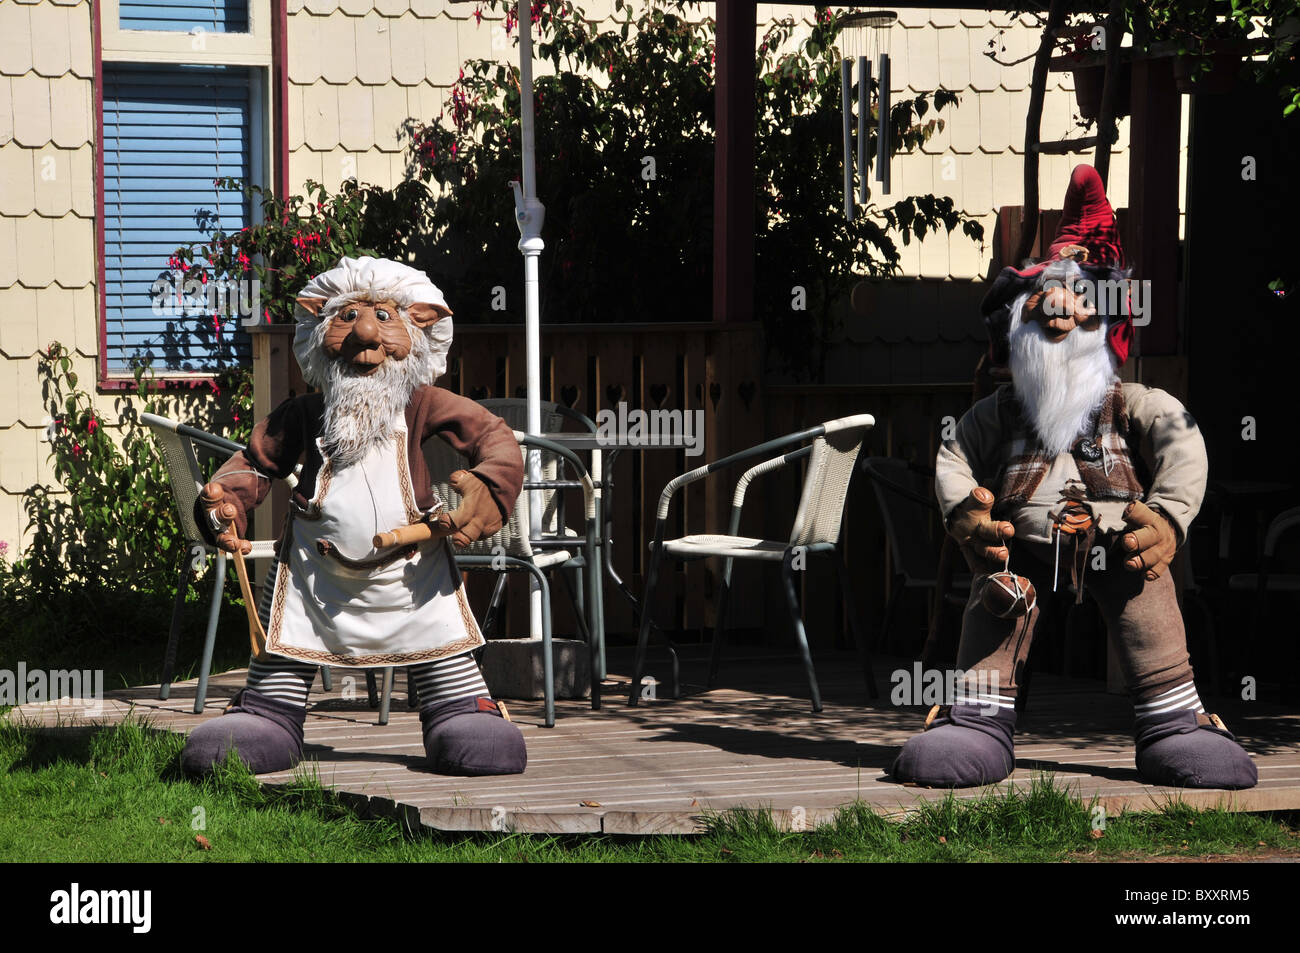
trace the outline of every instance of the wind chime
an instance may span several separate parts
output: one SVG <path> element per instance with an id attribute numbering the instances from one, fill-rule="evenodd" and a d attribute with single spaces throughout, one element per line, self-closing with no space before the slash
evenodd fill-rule
<path id="1" fill-rule="evenodd" d="M 898 18 L 893 11 L 871 11 L 845 15 L 840 36 L 843 57 L 841 63 L 843 134 L 844 203 L 846 219 L 851 222 L 854 216 L 853 93 L 854 60 L 857 65 L 857 135 L 858 203 L 865 205 L 868 199 L 868 124 L 870 113 L 870 93 L 872 81 L 872 62 L 876 62 L 878 123 L 874 179 L 880 183 L 881 193 L 888 196 L 890 189 L 890 156 L 892 148 L 889 131 L 890 89 L 889 30 Z"/>

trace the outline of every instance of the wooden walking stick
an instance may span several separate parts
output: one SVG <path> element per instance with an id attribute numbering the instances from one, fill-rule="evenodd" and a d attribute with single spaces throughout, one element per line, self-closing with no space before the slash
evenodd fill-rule
<path id="1" fill-rule="evenodd" d="M 230 554 L 240 586 L 249 623 L 249 635 L 252 652 L 255 659 L 262 659 L 265 655 L 267 636 L 258 616 L 256 602 L 253 596 L 242 547 L 236 547 Z M 219 536 L 232 531 L 236 510 L 234 503 L 223 503 L 225 489 L 215 482 L 205 485 L 200 498 L 205 507 L 224 528 L 217 531 Z"/>

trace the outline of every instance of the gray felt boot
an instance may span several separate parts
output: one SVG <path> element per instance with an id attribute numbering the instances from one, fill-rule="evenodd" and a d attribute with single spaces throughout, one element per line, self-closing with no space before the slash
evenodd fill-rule
<path id="1" fill-rule="evenodd" d="M 306 709 L 271 698 L 249 689 L 242 689 L 232 699 L 223 715 L 202 724 L 191 732 L 181 755 L 182 770 L 193 775 L 209 774 L 215 764 L 222 763 L 232 748 L 253 773 L 258 774 L 288 769 L 297 764 L 302 755 Z"/>
<path id="2" fill-rule="evenodd" d="M 1258 779 L 1257 769 L 1250 757 L 1216 716 L 1199 715 L 1190 709 L 1168 713 L 1139 716 L 1135 723 L 1136 763 L 1139 774 L 1145 783 L 1183 787 L 1239 789 L 1254 787 Z"/>
<path id="3" fill-rule="evenodd" d="M 942 708 L 923 733 L 910 738 L 892 765 L 891 774 L 896 781 L 930 787 L 968 787 L 994 783 L 1004 779 L 1014 770 L 1015 762 L 1013 742 L 1016 714 L 1014 710 L 998 708 L 991 714 L 981 714 L 982 706 L 959 704 Z"/>
<path id="4" fill-rule="evenodd" d="M 425 750 L 431 767 L 436 773 L 468 776 L 522 774 L 528 761 L 522 731 L 503 717 L 496 702 L 485 696 L 474 696 L 438 702 L 421 707 L 420 714 Z"/>

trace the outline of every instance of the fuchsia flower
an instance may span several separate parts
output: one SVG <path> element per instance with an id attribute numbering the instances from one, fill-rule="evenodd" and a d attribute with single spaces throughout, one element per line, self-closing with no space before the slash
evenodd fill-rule
<path id="1" fill-rule="evenodd" d="M 476 20 L 476 25 L 480 25 L 482 20 L 482 14 L 481 9 L 476 8 L 474 12 L 474 16 Z"/>
<path id="2" fill-rule="evenodd" d="M 88 433 L 93 434 L 97 431 L 99 424 L 95 416 L 92 415 L 89 419 L 87 427 Z"/>
<path id="3" fill-rule="evenodd" d="M 9 547 L 7 541 L 0 540 L 0 556 L 4 556 L 8 551 Z"/>

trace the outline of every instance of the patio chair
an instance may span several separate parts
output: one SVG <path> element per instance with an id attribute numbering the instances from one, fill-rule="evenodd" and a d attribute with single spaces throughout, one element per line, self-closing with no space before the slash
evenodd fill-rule
<path id="1" fill-rule="evenodd" d="M 580 535 L 565 526 L 563 494 L 551 489 L 544 496 L 543 536 L 580 540 Z M 579 412 L 553 401 L 540 401 L 542 432 L 560 432 L 566 419 L 577 421 L 582 427 L 594 433 L 596 429 L 595 423 Z M 527 400 L 522 398 L 485 398 L 477 402 L 504 420 L 514 431 L 527 431 Z M 382 688 L 377 685 L 375 670 L 366 670 L 366 682 L 370 707 L 380 709 L 379 723 L 387 725 L 393 684 L 393 669 L 380 669 L 385 679 Z M 507 574 L 499 573 L 483 619 L 482 632 L 489 637 L 495 633 L 506 593 Z M 580 614 L 584 612 L 584 591 L 581 571 L 574 570 L 574 580 L 565 579 Z M 558 460 L 553 454 L 544 453 L 542 457 L 542 479 L 551 482 L 557 478 Z M 430 450 L 425 455 L 437 454 L 439 466 L 452 465 L 451 457 L 438 450 Z M 419 704 L 414 688 L 408 682 L 408 708 L 414 708 Z"/>
<path id="2" fill-rule="evenodd" d="M 581 535 L 566 524 L 563 492 L 556 489 L 543 490 L 542 538 L 579 540 Z M 597 429 L 595 423 L 582 413 L 554 401 L 540 401 L 541 428 L 544 433 L 557 433 L 563 431 L 566 420 L 578 423 L 579 429 L 594 433 Z M 503 419 L 516 432 L 527 433 L 527 400 L 522 398 L 485 398 L 477 402 Z M 484 634 L 495 632 L 506 591 L 507 575 L 499 574 L 484 619 Z M 571 578 L 565 575 L 565 583 L 571 587 L 571 594 L 580 614 L 585 612 L 583 574 L 575 568 Z M 541 479 L 545 482 L 555 482 L 559 478 L 560 460 L 553 454 L 543 452 L 541 456 Z M 599 474 L 593 472 L 593 480 L 599 480 Z"/>
<path id="3" fill-rule="evenodd" d="M 141 419 L 153 432 L 161 448 L 186 545 L 182 556 L 159 693 L 159 699 L 168 700 L 174 672 L 182 613 L 189 587 L 191 574 L 202 569 L 207 557 L 215 555 L 212 593 L 194 710 L 197 715 L 204 710 L 222 594 L 229 555 L 206 542 L 200 532 L 194 517 L 194 506 L 206 482 L 198 458 L 198 449 L 213 453 L 223 461 L 232 454 L 245 449 L 243 445 L 158 415 L 142 414 Z M 268 559 L 274 556 L 274 540 L 252 541 L 252 551 L 246 558 L 251 560 Z M 328 667 L 322 667 L 322 683 L 326 690 L 330 690 L 331 680 Z M 297 483 L 296 471 L 286 482 L 292 487 Z"/>
<path id="4" fill-rule="evenodd" d="M 1282 511 L 1270 521 L 1263 541 L 1258 571 L 1235 573 L 1228 577 L 1228 587 L 1231 592 L 1254 593 L 1254 604 L 1247 645 L 1250 656 L 1247 660 L 1253 672 L 1261 665 L 1259 635 L 1263 630 L 1268 593 L 1300 594 L 1300 573 L 1282 571 L 1276 555 L 1279 541 L 1287 533 L 1300 527 L 1300 506 Z"/>
<path id="5" fill-rule="evenodd" d="M 798 648 L 808 680 L 813 712 L 823 708 L 798 600 L 794 563 L 799 556 L 823 554 L 833 556 L 851 625 L 858 645 L 870 697 L 877 697 L 869 650 L 855 604 L 853 589 L 838 541 L 847 492 L 863 437 L 874 424 L 874 417 L 863 414 L 838 419 L 755 446 L 674 478 L 664 487 L 659 500 L 628 704 L 636 706 L 640 693 L 649 633 L 653 623 L 653 595 L 664 556 L 684 561 L 718 555 L 724 558 L 708 684 L 713 684 L 720 660 L 732 570 L 735 559 L 772 562 L 781 564 L 786 600 Z M 672 540 L 663 539 L 672 498 L 681 488 L 736 464 L 761 459 L 742 474 L 734 489 L 728 535 L 692 535 Z M 741 512 L 750 482 L 790 464 L 807 460 L 803 488 L 788 541 L 758 539 L 738 536 Z M 772 457 L 773 453 L 810 441 L 809 445 Z"/>
<path id="6" fill-rule="evenodd" d="M 529 540 L 529 490 L 535 489 L 555 493 L 567 482 L 554 479 L 533 483 L 525 482 L 510 517 L 497 533 L 469 545 L 455 554 L 456 567 L 461 570 L 528 573 L 538 583 L 541 593 L 545 725 L 553 728 L 555 719 L 554 676 L 552 645 L 551 597 L 547 573 L 556 570 L 585 570 L 589 587 L 595 587 L 599 581 L 594 575 L 599 565 L 595 558 L 596 536 L 596 511 L 594 486 L 585 468 L 574 452 L 550 441 L 514 431 L 523 453 L 528 448 L 540 449 L 553 459 L 563 458 L 571 469 L 584 497 L 584 534 L 563 540 L 564 549 L 554 545 L 538 550 L 533 544 L 558 544 L 558 539 Z M 428 440 L 424 446 L 425 459 L 434 478 L 433 489 L 449 510 L 457 509 L 461 498 L 445 479 L 454 471 L 467 467 L 467 461 L 441 440 Z M 575 601 L 575 613 L 582 636 L 595 652 L 596 647 L 587 618 Z M 593 663 L 593 706 L 599 702 Z"/>
<path id="7" fill-rule="evenodd" d="M 938 507 L 929 487 L 934 474 L 905 460 L 886 457 L 871 457 L 861 460 L 860 467 L 870 479 L 878 503 L 890 550 L 894 582 L 887 602 L 877 645 L 884 649 L 896 616 L 898 605 L 906 589 L 936 590 L 939 585 L 939 572 L 941 540 L 932 540 L 928 531 Z M 970 573 L 954 573 L 941 599 L 957 605 L 965 605 L 971 584 Z M 933 611 L 940 612 L 941 605 L 937 603 Z"/>

